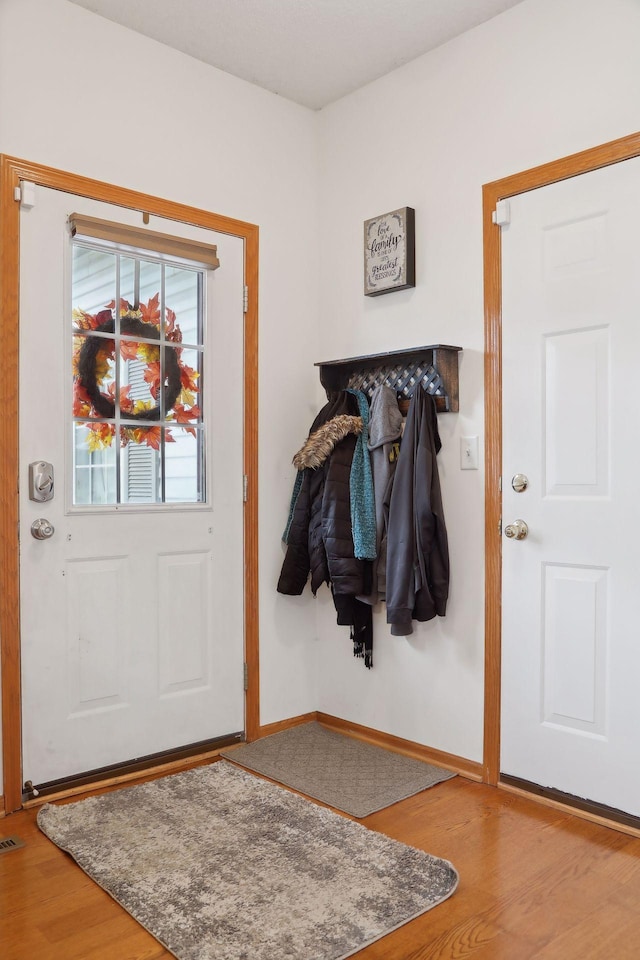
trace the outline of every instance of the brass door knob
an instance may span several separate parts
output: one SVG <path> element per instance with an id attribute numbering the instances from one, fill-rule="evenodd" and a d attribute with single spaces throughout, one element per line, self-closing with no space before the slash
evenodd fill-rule
<path id="1" fill-rule="evenodd" d="M 527 523 L 521 519 L 517 519 L 506 526 L 504 532 L 507 538 L 518 540 L 522 540 L 526 538 L 529 532 Z"/>

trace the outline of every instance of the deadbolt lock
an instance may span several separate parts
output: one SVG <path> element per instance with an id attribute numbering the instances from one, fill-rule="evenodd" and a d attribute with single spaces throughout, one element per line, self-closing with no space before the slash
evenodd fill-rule
<path id="1" fill-rule="evenodd" d="M 515 492 L 520 493 L 524 492 L 527 488 L 529 484 L 529 479 L 523 474 L 519 473 L 514 475 L 511 481 L 512 488 Z"/>
<path id="2" fill-rule="evenodd" d="M 44 461 L 36 461 L 29 464 L 29 496 L 32 501 L 39 502 L 46 502 L 52 500 L 54 495 L 54 469 L 52 464 Z"/>

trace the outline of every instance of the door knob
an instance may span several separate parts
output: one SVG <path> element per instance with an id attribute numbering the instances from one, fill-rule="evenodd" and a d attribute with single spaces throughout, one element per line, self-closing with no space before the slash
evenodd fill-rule
<path id="1" fill-rule="evenodd" d="M 45 540 L 51 538 L 54 533 L 54 527 L 46 518 L 40 518 L 33 521 L 31 525 L 31 533 L 34 538 L 38 540 Z"/>
<path id="2" fill-rule="evenodd" d="M 526 538 L 529 532 L 527 523 L 521 519 L 517 519 L 506 526 L 504 531 L 506 537 L 511 539 L 522 540 Z"/>

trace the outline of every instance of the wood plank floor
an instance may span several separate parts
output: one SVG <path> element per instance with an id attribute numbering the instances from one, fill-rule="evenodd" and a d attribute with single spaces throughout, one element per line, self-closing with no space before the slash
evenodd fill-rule
<path id="1" fill-rule="evenodd" d="M 451 899 L 355 955 L 357 960 L 620 960 L 639 960 L 640 950 L 640 840 L 521 798 L 457 777 L 367 818 L 364 822 L 373 829 L 452 861 L 460 873 L 460 887 Z M 0 820 L 0 837 L 17 834 L 27 845 L 0 856 L 0 957 L 4 960 L 22 960 L 26 957 L 57 960 L 167 960 L 171 956 L 37 829 L 34 809 Z"/>

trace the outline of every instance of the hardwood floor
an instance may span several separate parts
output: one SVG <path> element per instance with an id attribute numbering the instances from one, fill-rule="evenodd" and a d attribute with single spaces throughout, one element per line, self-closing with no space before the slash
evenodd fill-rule
<path id="1" fill-rule="evenodd" d="M 356 960 L 603 960 L 636 960 L 640 955 L 640 840 L 514 795 L 457 777 L 365 819 L 366 826 L 452 861 L 460 874 L 460 886 L 451 899 L 355 955 Z M 17 834 L 27 846 L 0 855 L 0 958 L 18 960 L 32 955 L 45 960 L 166 960 L 172 956 L 37 830 L 34 809 L 0 820 L 0 837 Z"/>

